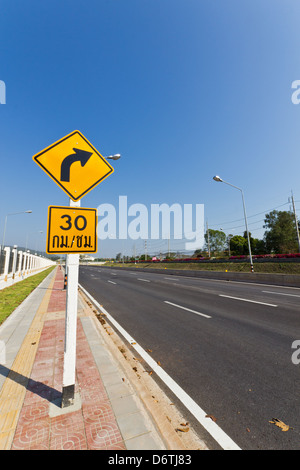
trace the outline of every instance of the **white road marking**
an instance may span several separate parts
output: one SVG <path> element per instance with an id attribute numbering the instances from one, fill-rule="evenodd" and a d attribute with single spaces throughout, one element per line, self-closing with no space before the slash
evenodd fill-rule
<path id="1" fill-rule="evenodd" d="M 267 293 L 281 295 L 291 296 L 296 297 L 300 297 L 300 295 L 292 294 L 277 292 L 267 291 L 263 291 L 261 292 Z"/>
<path id="2" fill-rule="evenodd" d="M 151 281 L 146 279 L 138 278 L 138 280 L 146 282 L 151 282 Z"/>
<path id="3" fill-rule="evenodd" d="M 174 278 L 168 277 L 164 277 L 164 279 L 175 281 L 177 281 L 179 280 Z"/>
<path id="4" fill-rule="evenodd" d="M 114 284 L 117 284 L 115 282 L 108 280 L 107 282 Z"/>
<path id="5" fill-rule="evenodd" d="M 183 404 L 194 416 L 198 421 L 224 450 L 241 450 L 239 446 L 212 420 L 206 417 L 207 413 L 172 379 L 153 359 L 123 328 L 79 283 L 80 289 L 87 295 L 97 308 L 103 312 L 107 317 L 107 318 L 122 335 L 141 356 L 148 364 L 151 368 L 179 399 Z"/>
<path id="6" fill-rule="evenodd" d="M 219 294 L 219 296 L 233 299 L 242 301 L 254 303 L 268 306 L 277 307 L 277 305 L 266 303 L 258 301 L 251 300 L 247 299 L 241 298 L 225 295 Z"/>
<path id="7" fill-rule="evenodd" d="M 211 316 L 201 313 L 191 309 L 187 308 L 183 306 L 178 305 L 174 303 L 167 301 L 165 301 L 163 302 L 168 304 L 182 309 L 193 313 L 207 318 L 212 318 Z"/>

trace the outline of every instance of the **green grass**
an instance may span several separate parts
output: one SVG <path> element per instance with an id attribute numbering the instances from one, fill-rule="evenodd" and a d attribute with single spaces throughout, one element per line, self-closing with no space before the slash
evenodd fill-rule
<path id="1" fill-rule="evenodd" d="M 191 270 L 208 271 L 231 272 L 250 272 L 250 264 L 246 262 L 212 262 L 206 263 L 137 263 L 136 265 L 133 263 L 107 263 L 106 266 L 119 267 L 129 267 L 139 269 L 145 268 L 158 269 L 170 269 Z M 300 275 L 300 263 L 296 262 L 254 262 L 254 272 L 258 273 L 291 274 L 296 274 Z"/>
<path id="2" fill-rule="evenodd" d="M 0 324 L 15 310 L 17 306 L 21 304 L 26 297 L 39 285 L 54 268 L 55 266 L 49 268 L 42 272 L 32 276 L 22 281 L 20 281 L 11 286 L 7 287 L 0 291 Z"/>

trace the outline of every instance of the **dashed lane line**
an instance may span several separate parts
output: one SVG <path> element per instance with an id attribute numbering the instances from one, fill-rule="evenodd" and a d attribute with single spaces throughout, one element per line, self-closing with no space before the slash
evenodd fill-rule
<path id="1" fill-rule="evenodd" d="M 220 297 L 223 297 L 238 300 L 248 302 L 264 305 L 273 307 L 277 307 L 277 305 L 263 302 L 257 301 L 252 300 L 243 298 L 235 297 L 222 294 L 219 294 Z"/>
<path id="2" fill-rule="evenodd" d="M 188 308 L 174 303 L 168 301 L 164 301 L 164 303 L 174 306 L 179 308 L 190 312 L 206 318 L 212 318 L 211 316 L 204 314 L 194 310 Z"/>

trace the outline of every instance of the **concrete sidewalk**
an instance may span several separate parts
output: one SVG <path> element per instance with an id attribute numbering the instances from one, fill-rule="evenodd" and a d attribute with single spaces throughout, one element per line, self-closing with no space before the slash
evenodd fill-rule
<path id="1" fill-rule="evenodd" d="M 146 409 L 135 388 L 118 362 L 108 349 L 107 344 L 101 332 L 102 327 L 91 307 L 79 295 L 78 312 L 75 399 L 74 405 L 67 408 L 61 408 L 64 344 L 66 291 L 63 287 L 64 279 L 63 271 L 56 267 L 52 273 L 43 281 L 0 327 L 0 346 L 6 345 L 0 356 L 0 450 L 163 450 L 170 449 L 177 450 L 190 448 L 175 434 L 169 437 L 169 430 L 157 426 L 152 414 Z M 200 444 L 196 443 L 196 448 L 206 448 Z"/>

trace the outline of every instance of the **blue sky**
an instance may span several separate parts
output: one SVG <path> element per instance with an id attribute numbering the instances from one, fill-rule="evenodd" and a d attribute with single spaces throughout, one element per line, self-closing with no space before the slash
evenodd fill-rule
<path id="1" fill-rule="evenodd" d="M 224 184 L 215 182 L 211 179 L 216 173 L 226 181 L 242 188 L 245 196 L 249 227 L 253 236 L 262 238 L 264 214 L 275 208 L 289 210 L 288 198 L 293 190 L 297 211 L 300 206 L 300 106 L 292 103 L 292 82 L 300 79 L 299 43 L 300 37 L 299 25 L 300 3 L 296 0 L 145 0 L 53 0 L 46 2 L 35 0 L 0 0 L 0 79 L 6 84 L 6 104 L 0 104 L 0 197 L 0 233 L 1 243 L 6 214 L 29 210 L 34 212 L 7 217 L 6 244 L 24 245 L 28 238 L 31 249 L 45 249 L 48 205 L 69 205 L 68 196 L 32 161 L 32 156 L 74 130 L 79 129 L 103 156 L 121 152 L 122 158 L 112 164 L 116 171 L 82 199 L 81 206 L 96 207 L 105 202 L 118 206 L 119 195 L 127 195 L 128 204 L 140 203 L 149 207 L 155 203 L 204 204 L 205 220 L 211 228 L 222 229 L 227 233 L 242 234 L 244 229 L 242 201 L 239 191 Z M 143 251 L 144 240 L 106 240 L 99 243 L 99 256 L 112 256 L 121 251 L 129 255 Z M 167 241 L 148 240 L 148 251 L 166 251 Z M 180 250 L 183 245 L 171 241 L 171 248 Z"/>

